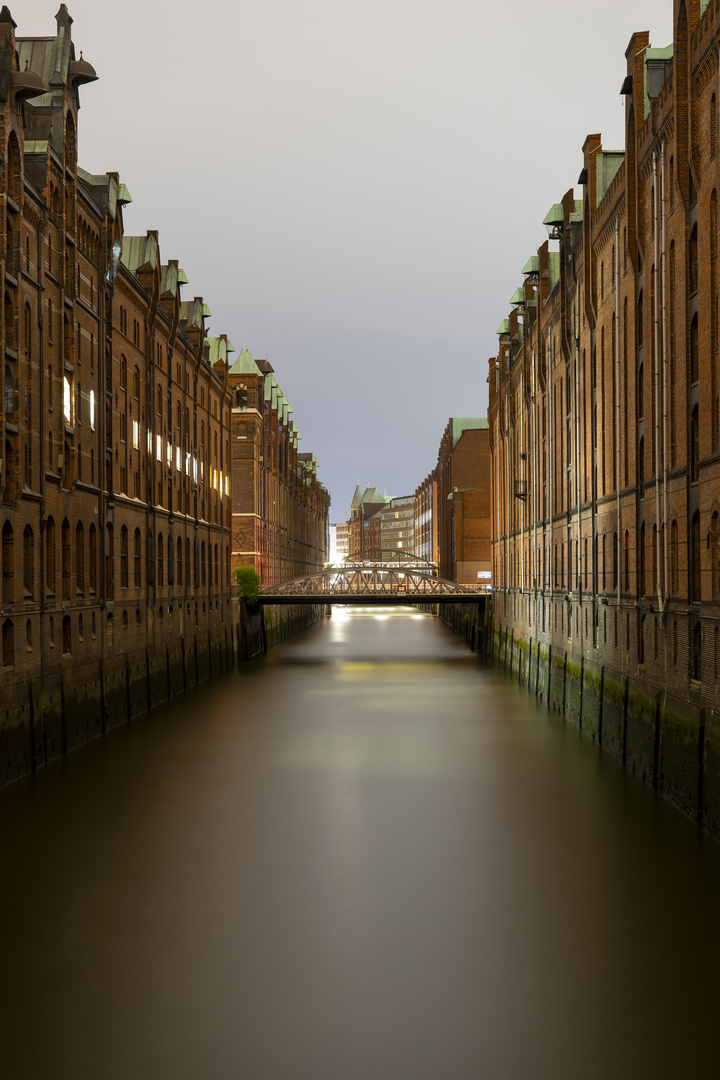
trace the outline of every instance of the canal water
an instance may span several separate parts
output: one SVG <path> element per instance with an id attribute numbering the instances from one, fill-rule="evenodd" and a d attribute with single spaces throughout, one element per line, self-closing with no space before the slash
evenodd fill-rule
<path id="1" fill-rule="evenodd" d="M 407 609 L 336 609 L 333 616 L 270 653 L 0 792 L 0 1073 L 4 1080 L 532 1080 L 691 1079 L 720 1075 L 720 848 L 587 741 L 463 646 L 436 618 Z"/>

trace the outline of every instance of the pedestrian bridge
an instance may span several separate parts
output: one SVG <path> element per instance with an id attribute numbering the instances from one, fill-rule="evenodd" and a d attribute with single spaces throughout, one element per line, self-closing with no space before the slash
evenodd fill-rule
<path id="1" fill-rule="evenodd" d="M 461 585 L 438 577 L 432 571 L 430 564 L 419 564 L 415 562 L 400 563 L 396 562 L 378 563 L 345 563 L 327 566 L 320 572 L 291 580 L 263 590 L 259 593 L 258 602 L 263 605 L 280 604 L 316 604 L 397 605 L 419 603 L 438 603 L 485 604 L 485 590 Z"/>

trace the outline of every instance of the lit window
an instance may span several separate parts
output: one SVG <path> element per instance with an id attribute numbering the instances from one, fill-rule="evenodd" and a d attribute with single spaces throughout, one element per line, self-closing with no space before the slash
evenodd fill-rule
<path id="1" fill-rule="evenodd" d="M 139 449 L 139 423 L 137 420 L 133 420 L 132 425 L 132 431 L 133 449 Z"/>
<path id="2" fill-rule="evenodd" d="M 160 435 L 156 435 L 156 457 L 158 461 L 162 462 L 162 439 Z"/>
<path id="3" fill-rule="evenodd" d="M 172 445 L 169 441 L 167 444 L 167 466 L 170 467 L 172 466 Z"/>
<path id="4" fill-rule="evenodd" d="M 179 444 L 176 448 L 176 467 L 177 471 L 181 471 L 181 450 Z"/>
<path id="5" fill-rule="evenodd" d="M 89 398 L 89 406 L 90 422 L 91 430 L 95 431 L 95 398 L 94 391 L 90 389 Z"/>
<path id="6" fill-rule="evenodd" d="M 72 394 L 70 381 L 66 375 L 63 380 L 63 409 L 65 421 L 70 425 L 72 422 Z"/>

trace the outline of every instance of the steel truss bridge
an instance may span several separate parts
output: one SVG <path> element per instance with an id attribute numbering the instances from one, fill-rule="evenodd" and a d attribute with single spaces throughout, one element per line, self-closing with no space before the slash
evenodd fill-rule
<path id="1" fill-rule="evenodd" d="M 484 592 L 437 577 L 430 563 L 392 560 L 380 563 L 359 562 L 330 565 L 315 574 L 294 579 L 260 591 L 258 601 L 261 605 L 293 604 L 406 605 L 416 603 L 484 604 Z"/>

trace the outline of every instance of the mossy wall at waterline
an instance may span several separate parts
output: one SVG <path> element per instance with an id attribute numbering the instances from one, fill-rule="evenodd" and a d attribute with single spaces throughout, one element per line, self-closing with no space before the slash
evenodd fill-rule
<path id="1" fill-rule="evenodd" d="M 510 627 L 495 623 L 488 639 L 488 655 L 512 677 L 581 731 L 713 835 L 720 838 L 720 724 L 714 716 L 707 718 L 704 710 L 676 699 L 668 692 L 649 692 L 646 687 L 635 685 L 632 678 L 570 652 L 517 636 Z"/>
<path id="2" fill-rule="evenodd" d="M 630 676 L 574 653 L 570 646 L 566 649 L 522 637 L 494 617 L 490 598 L 481 618 L 464 619 L 458 608 L 438 609 L 438 614 L 477 651 L 490 658 L 552 710 L 564 715 L 565 719 L 718 839 L 720 839 L 720 718 L 674 696 L 670 691 L 654 692 L 636 684 Z"/>
<path id="3" fill-rule="evenodd" d="M 315 622 L 325 614 L 323 606 L 276 608 L 277 614 L 269 620 L 258 610 L 252 614 L 241 602 L 232 620 L 203 632 L 181 634 L 161 644 L 151 644 L 139 649 L 109 652 L 98 661 L 79 663 L 74 655 L 66 655 L 56 669 L 31 680 L 6 681 L 0 687 L 0 785 L 13 780 L 168 701 L 240 662 L 263 654 L 271 646 Z"/>

